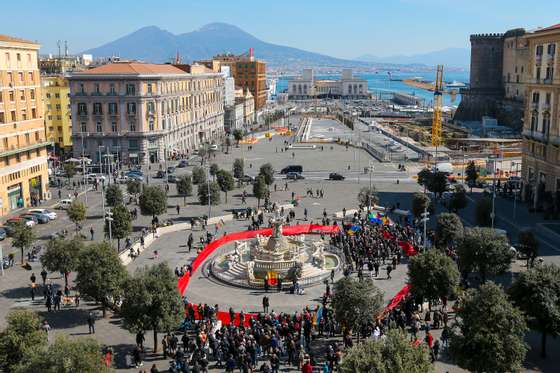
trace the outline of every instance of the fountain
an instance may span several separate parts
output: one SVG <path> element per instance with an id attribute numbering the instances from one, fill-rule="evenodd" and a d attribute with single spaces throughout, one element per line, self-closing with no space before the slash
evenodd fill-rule
<path id="1" fill-rule="evenodd" d="M 270 237 L 258 236 L 251 242 L 243 241 L 235 242 L 234 250 L 216 256 L 210 267 L 212 276 L 228 284 L 242 287 L 257 288 L 263 288 L 266 279 L 271 286 L 279 283 L 288 286 L 297 281 L 300 285 L 308 285 L 318 283 L 329 277 L 332 270 L 338 270 L 340 266 L 340 260 L 338 256 L 325 250 L 329 244 L 323 240 L 307 241 L 305 235 L 291 236 L 283 235 L 282 226 L 283 220 L 278 213 L 270 222 L 272 233 Z"/>

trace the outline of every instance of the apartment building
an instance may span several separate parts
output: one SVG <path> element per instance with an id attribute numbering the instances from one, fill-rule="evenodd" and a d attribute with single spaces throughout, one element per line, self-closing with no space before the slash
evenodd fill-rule
<path id="1" fill-rule="evenodd" d="M 191 69 L 184 65 L 153 64 L 134 62 L 116 62 L 80 72 L 73 73 L 69 75 L 71 104 L 72 108 L 74 155 L 79 156 L 83 153 L 96 162 L 108 156 L 112 157 L 114 161 L 135 164 L 160 162 L 165 159 L 188 154 L 204 143 L 219 143 L 224 135 L 224 80 L 222 75 L 195 66 Z"/>
<path id="2" fill-rule="evenodd" d="M 48 185 L 47 143 L 44 127 L 40 75 L 37 63 L 37 54 L 40 47 L 37 43 L 5 35 L 0 35 L 0 215 L 5 215 L 16 209 L 33 205 L 39 201 L 49 198 Z"/>
<path id="3" fill-rule="evenodd" d="M 528 43 L 529 62 L 528 71 L 528 83 L 525 89 L 527 94 L 523 133 L 523 148 L 522 175 L 524 182 L 524 198 L 529 201 L 533 201 L 534 207 L 544 207 L 554 201 L 558 204 L 560 195 L 560 77 L 559 70 L 560 24 L 537 30 L 526 36 Z"/>
<path id="4" fill-rule="evenodd" d="M 45 127 L 47 140 L 52 143 L 56 154 L 61 155 L 70 153 L 72 149 L 72 126 L 70 96 L 70 92 L 68 80 L 61 76 L 43 76 L 41 80 L 42 86 Z"/>

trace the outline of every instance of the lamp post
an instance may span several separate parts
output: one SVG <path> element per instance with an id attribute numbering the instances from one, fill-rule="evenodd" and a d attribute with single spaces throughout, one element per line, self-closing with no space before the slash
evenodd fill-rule
<path id="1" fill-rule="evenodd" d="M 82 180 L 84 187 L 84 194 L 86 206 L 88 203 L 87 194 L 88 188 L 86 174 L 87 176 L 85 161 L 84 139 L 84 133 L 80 132 L 81 136 L 82 164 Z"/>
<path id="2" fill-rule="evenodd" d="M 429 220 L 430 213 L 428 211 L 426 206 L 424 210 L 424 212 L 420 215 L 422 216 L 423 228 L 423 247 L 424 251 L 426 250 L 427 246 L 427 223 Z"/>
<path id="3" fill-rule="evenodd" d="M 109 240 L 112 241 L 112 221 L 114 220 L 112 216 L 113 216 L 113 213 L 109 210 L 111 209 L 107 209 L 107 211 L 104 211 L 105 216 L 105 220 L 107 221 L 109 229 Z"/>

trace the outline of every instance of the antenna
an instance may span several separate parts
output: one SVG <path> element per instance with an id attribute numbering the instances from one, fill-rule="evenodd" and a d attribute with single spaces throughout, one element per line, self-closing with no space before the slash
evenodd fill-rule
<path id="1" fill-rule="evenodd" d="M 61 40 L 57 40 L 58 54 L 59 59 L 61 56 Z"/>
<path id="2" fill-rule="evenodd" d="M 68 45 L 67 40 L 64 41 L 65 49 L 65 57 L 68 57 Z"/>

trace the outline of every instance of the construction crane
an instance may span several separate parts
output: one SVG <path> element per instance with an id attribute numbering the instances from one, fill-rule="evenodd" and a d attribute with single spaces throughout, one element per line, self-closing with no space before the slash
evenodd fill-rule
<path id="1" fill-rule="evenodd" d="M 436 79 L 434 87 L 433 117 L 432 124 L 432 146 L 436 146 L 436 152 L 438 146 L 441 145 L 442 125 L 442 107 L 443 85 L 443 65 L 438 65 L 437 68 Z"/>

